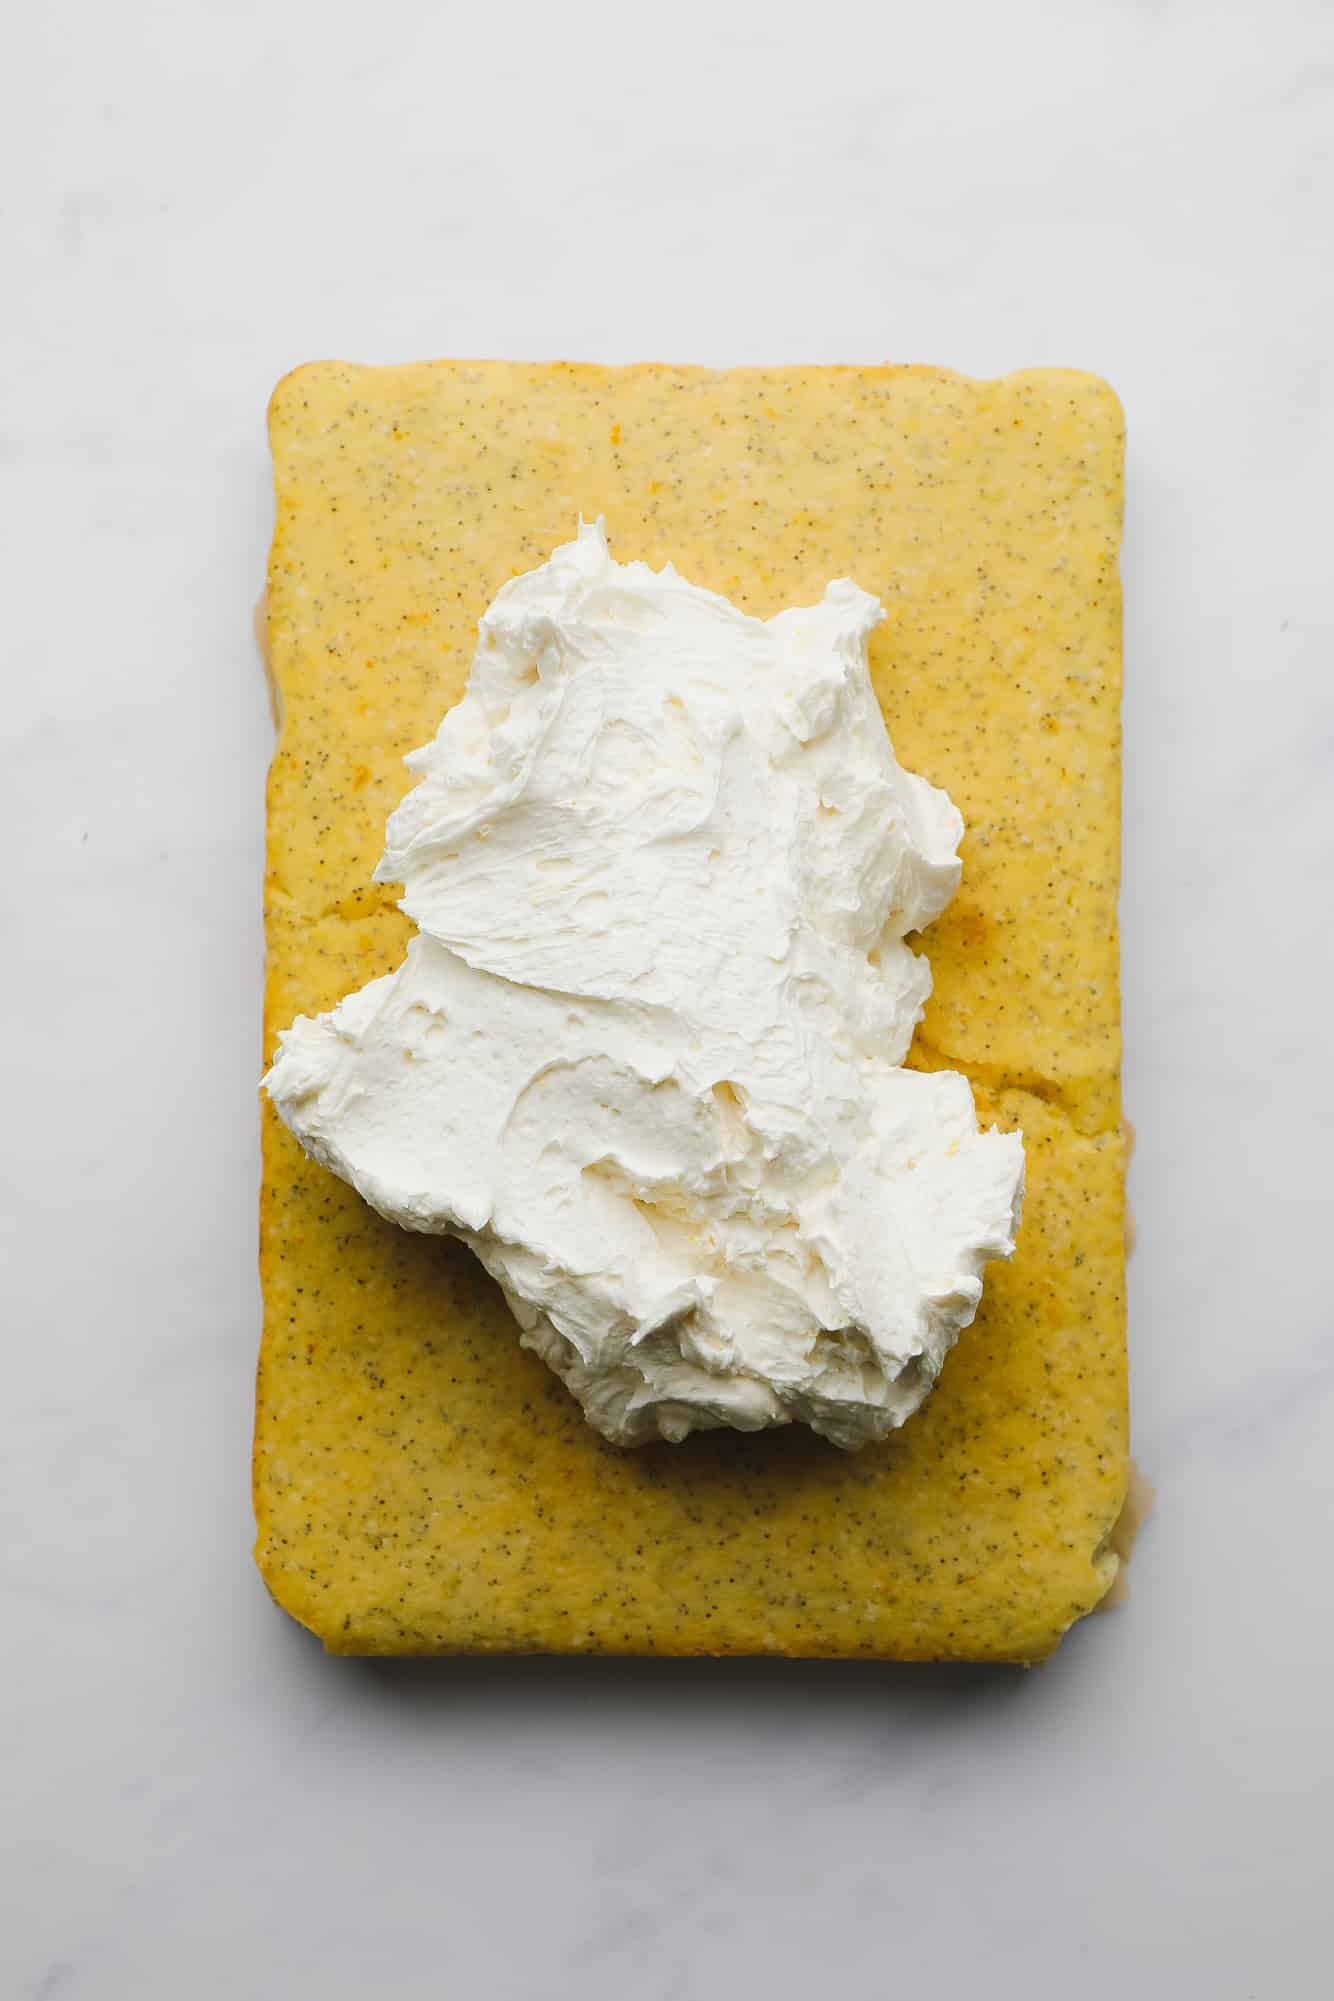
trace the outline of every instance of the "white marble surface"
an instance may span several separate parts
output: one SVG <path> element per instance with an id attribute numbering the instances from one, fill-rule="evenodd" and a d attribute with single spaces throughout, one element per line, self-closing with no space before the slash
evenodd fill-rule
<path id="1" fill-rule="evenodd" d="M 818 7 L 786 27 L 776 5 L 517 7 L 57 4 L 8 21 L 4 114 L 3 543 L 8 560 L 3 738 L 5 1388 L 0 1993 L 27 2001 L 391 1995 L 497 2001 L 848 1993 L 1304 2001 L 1328 1979 L 1334 1356 L 1328 1295 L 1332 854 L 1331 217 L 1334 36 L 1321 3 Z M 270 730 L 248 630 L 270 522 L 262 405 L 284 368 L 320 354 L 390 360 L 443 352 L 684 360 L 926 358 L 981 373 L 1052 361 L 1105 371 L 1130 411 L 1125 944 L 1129 1106 L 1139 1125 L 1132 1303 L 1136 1451 L 1161 1490 L 1127 1609 L 1082 1629 L 1042 1674 L 772 1665 L 371 1665 L 330 1662 L 269 1604 L 250 1565 L 247 1448 L 259 1300 L 253 1273 L 261 791 Z"/>

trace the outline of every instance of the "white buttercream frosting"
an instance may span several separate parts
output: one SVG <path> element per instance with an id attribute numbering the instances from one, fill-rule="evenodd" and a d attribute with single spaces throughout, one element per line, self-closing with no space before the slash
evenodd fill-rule
<path id="1" fill-rule="evenodd" d="M 946 795 L 898 765 L 869 679 L 865 644 L 881 607 L 849 580 L 830 583 L 821 602 L 760 621 L 665 569 L 612 561 L 600 523 L 503 588 L 484 618 L 466 695 L 409 764 L 419 781 L 390 819 L 378 880 L 406 885 L 402 906 L 419 928 L 401 968 L 287 1030 L 265 1085 L 300 1144 L 399 1225 L 462 1237 L 502 1286 L 521 1331 L 611 1440 L 628 1444 L 720 1425 L 749 1430 L 800 1419 L 842 1447 L 881 1437 L 920 1405 L 981 1296 L 984 1263 L 1012 1252 L 1024 1176 L 1021 1138 L 979 1129 L 967 1080 L 901 1068 L 930 987 L 929 965 L 904 940 L 941 913 L 957 886 L 962 819 Z"/>

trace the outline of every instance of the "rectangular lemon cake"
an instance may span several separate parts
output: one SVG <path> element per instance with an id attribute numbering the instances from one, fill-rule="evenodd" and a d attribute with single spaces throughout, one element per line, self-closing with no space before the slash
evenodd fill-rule
<path id="1" fill-rule="evenodd" d="M 520 1650 L 1037 1660 L 1109 1590 L 1127 1471 L 1118 955 L 1121 411 L 1106 384 L 1078 372 L 1034 370 L 986 383 L 927 368 L 702 369 L 444 362 L 382 369 L 317 363 L 285 378 L 270 408 L 278 512 L 269 575 L 267 641 L 282 719 L 268 792 L 266 1055 L 279 1030 L 399 963 L 411 929 L 388 889 L 371 885 L 387 815 L 410 783 L 401 762 L 463 690 L 479 616 L 507 577 L 537 565 L 586 518 L 604 515 L 615 556 L 665 563 L 759 615 L 818 598 L 830 577 L 850 576 L 887 607 L 871 643 L 871 671 L 901 759 L 950 791 L 967 821 L 962 888 L 930 934 L 935 991 L 909 1061 L 968 1074 L 981 1123 L 1024 1130 L 1029 1188 L 1016 1258 L 989 1268 L 983 1304 L 923 1410 L 886 1444 L 844 1455 L 800 1427 L 622 1451 L 606 1443 L 518 1334 L 498 1291 L 462 1246 L 396 1229 L 305 1156 L 265 1102 L 261 1242 L 264 1318 L 254 1456 L 258 1564 L 275 1599 L 337 1653 L 379 1654 Z"/>

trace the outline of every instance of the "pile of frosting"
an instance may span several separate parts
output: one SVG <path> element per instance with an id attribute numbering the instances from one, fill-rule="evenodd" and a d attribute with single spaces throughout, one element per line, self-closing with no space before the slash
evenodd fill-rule
<path id="1" fill-rule="evenodd" d="M 850 581 L 831 582 L 821 602 L 760 621 L 674 574 L 612 561 L 599 523 L 501 590 L 484 618 L 466 695 L 409 764 L 419 781 L 390 819 L 378 880 L 400 883 L 417 935 L 401 968 L 286 1032 L 265 1085 L 300 1143 L 399 1225 L 463 1238 L 502 1287 L 521 1331 L 611 1440 L 628 1444 L 718 1425 L 749 1430 L 799 1419 L 844 1448 L 883 1436 L 920 1405 L 981 1296 L 984 1263 L 1012 1252 L 1024 1176 L 1021 1138 L 978 1129 L 968 1081 L 900 1067 L 930 988 L 929 965 L 904 940 L 941 913 L 958 883 L 961 818 L 945 794 L 898 766 L 868 676 L 865 644 L 881 608 Z"/>

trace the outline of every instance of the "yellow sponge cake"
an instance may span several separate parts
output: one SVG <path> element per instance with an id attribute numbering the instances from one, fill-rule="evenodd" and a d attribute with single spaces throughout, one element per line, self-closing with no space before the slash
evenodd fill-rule
<path id="1" fill-rule="evenodd" d="M 396 1229 L 302 1152 L 266 1102 L 260 1249 L 265 1308 L 255 1443 L 258 1562 L 275 1598 L 336 1652 L 587 1651 L 1037 1660 L 1108 1591 L 1118 1564 L 1109 1542 L 1127 1484 L 1118 966 L 1121 410 L 1103 382 L 1072 371 L 1030 371 L 987 383 L 922 368 L 695 369 L 444 362 L 382 369 L 316 363 L 285 378 L 270 409 L 278 512 L 269 576 L 267 640 L 283 720 L 269 783 L 266 1038 L 400 963 L 411 929 L 391 889 L 371 885 L 388 815 L 410 783 L 401 757 L 429 738 L 464 686 L 479 617 L 502 584 L 601 514 L 618 558 L 666 563 L 760 616 L 819 597 L 830 577 L 851 576 L 887 608 L 869 648 L 874 682 L 903 762 L 948 790 L 966 819 L 962 888 L 929 935 L 935 989 L 909 1062 L 968 1075 L 981 1123 L 1024 1130 L 1029 1184 L 1015 1259 L 989 1267 L 983 1303 L 926 1404 L 888 1443 L 845 1455 L 799 1427 L 619 1450 L 600 1437 L 544 1363 L 523 1349 L 500 1293 L 461 1245 Z"/>

